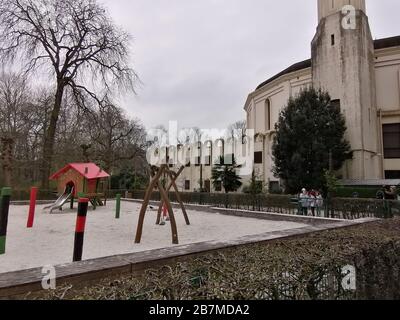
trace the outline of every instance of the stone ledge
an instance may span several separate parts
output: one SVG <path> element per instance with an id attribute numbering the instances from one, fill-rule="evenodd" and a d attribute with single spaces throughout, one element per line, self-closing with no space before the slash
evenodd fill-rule
<path id="1" fill-rule="evenodd" d="M 196 211 L 198 211 L 210 213 L 214 213 L 214 211 L 212 208 L 212 206 L 206 205 L 186 204 L 185 203 L 185 208 L 189 210 Z M 126 202 L 143 203 L 143 200 L 137 199 L 127 199 L 125 198 L 120 200 Z M 149 205 L 154 206 L 158 208 L 160 201 L 151 201 L 150 200 Z M 176 209 L 180 209 L 180 204 L 175 202 L 171 202 L 172 207 Z"/>
<path id="2" fill-rule="evenodd" d="M 327 218 L 319 217 L 305 216 L 285 214 L 273 213 L 267 212 L 243 210 L 233 209 L 227 209 L 215 207 L 211 207 L 212 210 L 221 214 L 233 216 L 253 218 L 266 220 L 277 221 L 287 221 L 307 224 L 314 225 L 329 224 L 338 222 L 347 223 L 353 223 L 358 220 L 348 220 Z M 375 221 L 379 219 L 372 219 Z"/>
<path id="3" fill-rule="evenodd" d="M 25 206 L 30 204 L 30 201 L 28 200 L 24 200 L 22 201 L 11 201 L 10 204 L 12 205 L 21 206 Z M 43 205 L 55 203 L 56 199 L 52 200 L 38 200 L 36 201 L 36 205 Z"/>

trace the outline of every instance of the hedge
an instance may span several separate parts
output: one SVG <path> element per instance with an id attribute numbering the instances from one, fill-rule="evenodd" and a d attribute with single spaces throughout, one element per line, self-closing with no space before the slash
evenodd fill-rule
<path id="1" fill-rule="evenodd" d="M 376 196 L 378 191 L 382 190 L 382 188 L 372 187 L 373 188 L 352 187 L 343 187 L 339 189 L 335 192 L 335 196 L 341 198 L 353 198 L 354 194 L 357 193 L 359 198 L 374 199 L 376 199 Z"/>
<path id="2" fill-rule="evenodd" d="M 400 219 L 386 220 L 351 228 L 321 232 L 298 238 L 293 238 L 261 244 L 253 244 L 219 251 L 213 254 L 185 258 L 181 262 L 145 271 L 141 276 L 124 276 L 113 280 L 105 279 L 91 286 L 82 289 L 67 285 L 47 294 L 41 298 L 52 299 L 89 299 L 102 300 L 106 299 L 129 300 L 179 300 L 183 299 L 194 300 L 312 300 L 385 299 L 400 299 Z M 344 266 L 352 266 L 356 268 L 356 290 L 346 290 L 342 285 L 343 276 L 342 272 Z"/>

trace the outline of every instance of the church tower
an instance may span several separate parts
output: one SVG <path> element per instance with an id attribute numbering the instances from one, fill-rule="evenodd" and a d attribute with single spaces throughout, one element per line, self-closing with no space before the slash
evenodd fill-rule
<path id="1" fill-rule="evenodd" d="M 316 34 L 312 42 L 312 71 L 314 87 L 328 91 L 334 103 L 339 105 L 346 119 L 347 129 L 347 137 L 353 151 L 353 159 L 346 163 L 343 170 L 343 177 L 349 179 L 376 179 L 383 178 L 380 166 L 382 156 L 379 151 L 378 138 L 376 99 L 374 59 L 374 45 L 366 12 L 365 0 L 318 0 L 318 16 L 319 22 Z"/>

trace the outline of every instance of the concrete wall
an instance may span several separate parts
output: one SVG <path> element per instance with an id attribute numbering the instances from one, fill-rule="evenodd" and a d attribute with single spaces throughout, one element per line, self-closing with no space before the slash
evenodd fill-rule
<path id="1" fill-rule="evenodd" d="M 365 0 L 318 0 L 318 21 L 320 21 L 324 18 L 341 10 L 344 6 L 348 5 L 352 5 L 353 6 L 357 9 L 366 12 L 366 9 Z"/>
<path id="2" fill-rule="evenodd" d="M 332 99 L 340 99 L 342 111 L 346 119 L 347 129 L 346 137 L 349 141 L 354 154 L 353 160 L 347 162 L 343 171 L 344 177 L 350 179 L 378 179 L 383 178 L 380 166 L 377 119 L 374 63 L 374 47 L 367 17 L 363 11 L 356 11 L 356 29 L 343 30 L 341 23 L 343 16 L 339 11 L 321 20 L 312 43 L 313 81 L 315 87 L 319 87 L 329 92 Z M 332 37 L 335 38 L 332 44 Z"/>
<path id="3" fill-rule="evenodd" d="M 400 50 L 399 46 L 394 48 L 389 48 L 375 51 L 375 64 L 376 82 L 377 104 L 377 108 L 386 111 L 400 111 Z"/>
<path id="4" fill-rule="evenodd" d="M 400 123 L 400 47 L 396 47 L 377 50 L 375 53 L 375 63 L 376 85 L 377 100 L 378 118 L 379 138 L 381 150 L 381 154 L 383 155 L 382 125 L 387 124 Z M 395 171 L 400 171 L 400 159 L 383 159 L 383 174 L 385 170 Z"/>

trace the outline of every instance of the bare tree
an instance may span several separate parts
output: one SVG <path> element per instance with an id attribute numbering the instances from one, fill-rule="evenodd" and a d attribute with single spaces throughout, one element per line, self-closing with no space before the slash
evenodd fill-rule
<path id="1" fill-rule="evenodd" d="M 22 131 L 26 131 L 26 125 L 30 116 L 29 115 L 28 107 L 29 89 L 26 83 L 26 79 L 17 74 L 7 74 L 3 73 L 0 77 L 0 136 L 2 148 L 1 149 L 1 155 L 4 183 L 8 186 L 12 186 L 12 175 L 14 146 L 19 135 Z"/>
<path id="2" fill-rule="evenodd" d="M 3 63 L 23 62 L 23 70 L 28 74 L 32 74 L 40 69 L 46 71 L 54 81 L 55 93 L 53 106 L 49 123 L 46 128 L 43 149 L 43 161 L 42 186 L 47 188 L 54 149 L 55 136 L 63 98 L 65 91 L 69 89 L 77 96 L 88 96 L 101 103 L 100 95 L 102 98 L 117 89 L 126 89 L 133 90 L 133 85 L 137 75 L 128 65 L 129 52 L 128 45 L 130 38 L 128 34 L 116 27 L 104 8 L 94 0 L 0 0 L 0 58 Z"/>
<path id="3" fill-rule="evenodd" d="M 243 121 L 238 121 L 228 126 L 228 131 L 231 137 L 240 141 L 244 138 L 242 137 L 245 136 L 247 128 L 247 124 L 246 121 L 242 120 Z"/>
<path id="4" fill-rule="evenodd" d="M 118 163 L 125 161 L 133 161 L 135 158 L 144 156 L 144 151 L 147 145 L 146 138 L 146 132 L 144 128 L 138 120 L 133 120 L 126 117 L 123 110 L 112 104 L 107 104 L 100 107 L 98 112 L 87 114 L 86 127 L 88 130 L 88 135 L 92 143 L 91 148 L 93 149 L 91 158 L 95 159 L 103 164 L 105 170 L 112 172 Z"/>

